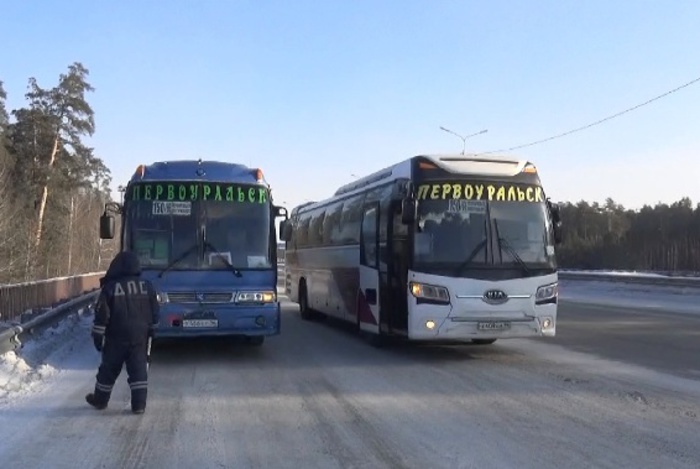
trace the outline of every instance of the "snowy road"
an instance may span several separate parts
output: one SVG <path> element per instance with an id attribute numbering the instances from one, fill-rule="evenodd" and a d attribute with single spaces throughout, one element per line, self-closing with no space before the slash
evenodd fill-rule
<path id="1" fill-rule="evenodd" d="M 50 366 L 61 370 L 42 379 L 31 391 L 0 401 L 0 460 L 16 467 L 86 468 L 159 467 L 362 468 L 511 468 L 700 468 L 700 381 L 636 366 L 632 356 L 640 351 L 639 343 L 624 356 L 624 344 L 600 351 L 620 362 L 577 351 L 586 348 L 576 330 L 594 336 L 584 318 L 592 312 L 570 304 L 562 306 L 561 336 L 554 340 L 502 341 L 491 346 L 371 348 L 342 327 L 300 321 L 294 304 L 285 307 L 283 335 L 268 340 L 261 349 L 242 345 L 194 343 L 171 345 L 155 350 L 147 414 L 135 417 L 128 412 L 128 387 L 121 376 L 110 408 L 102 414 L 86 406 L 82 396 L 92 388 L 98 357 L 89 340 L 89 317 L 82 319 L 74 339 L 54 339 L 63 345 L 47 359 Z M 661 356 L 672 366 L 673 355 Z M 700 340 L 692 348 L 699 357 Z M 663 362 L 648 364 L 662 370 Z M 663 339 L 669 330 L 658 330 Z"/>

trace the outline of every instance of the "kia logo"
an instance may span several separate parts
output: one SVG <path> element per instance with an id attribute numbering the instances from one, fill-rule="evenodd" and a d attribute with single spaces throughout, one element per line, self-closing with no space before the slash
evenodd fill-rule
<path id="1" fill-rule="evenodd" d="M 508 299 L 508 295 L 504 291 L 500 290 L 492 289 L 494 290 L 487 290 L 483 295 L 483 301 L 484 301 L 490 304 L 500 304 L 505 303 Z"/>

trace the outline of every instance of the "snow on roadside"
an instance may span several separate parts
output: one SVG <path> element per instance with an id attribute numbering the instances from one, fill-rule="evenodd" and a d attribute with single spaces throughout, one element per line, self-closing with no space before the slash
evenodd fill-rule
<path id="1" fill-rule="evenodd" d="M 588 270 L 566 269 L 561 269 L 560 272 L 565 273 L 574 273 L 579 275 L 596 276 L 604 275 L 609 276 L 643 277 L 660 278 L 676 277 L 681 278 L 692 278 L 697 276 L 693 273 L 661 272 L 633 271 L 615 270 Z"/>
<path id="2" fill-rule="evenodd" d="M 656 278 L 661 277 L 667 277 L 669 276 L 660 273 L 644 272 L 630 271 L 608 270 L 583 270 L 567 269 L 563 269 L 560 271 L 564 273 L 569 272 L 581 275 L 597 276 L 602 275 L 616 275 L 620 276 L 641 277 L 652 277 Z"/>
<path id="3" fill-rule="evenodd" d="M 656 309 L 685 314 L 700 315 L 700 289 L 687 287 L 662 286 L 652 285 L 616 283 L 601 281 L 560 280 L 560 296 L 561 300 L 590 304 L 614 306 L 644 309 Z"/>
<path id="4" fill-rule="evenodd" d="M 56 327 L 45 330 L 41 334 L 26 341 L 23 347 L 16 351 L 11 351 L 0 355 L 0 404 L 38 392 L 62 371 L 61 364 L 74 349 L 77 342 L 88 337 L 92 319 L 90 309 L 84 309 L 79 312 L 72 314 L 60 322 Z"/>

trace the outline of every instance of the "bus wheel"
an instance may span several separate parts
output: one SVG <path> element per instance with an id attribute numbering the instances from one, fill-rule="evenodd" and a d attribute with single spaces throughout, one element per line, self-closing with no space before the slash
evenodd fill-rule
<path id="1" fill-rule="evenodd" d="M 303 320 L 313 320 L 315 317 L 314 312 L 309 308 L 307 291 L 305 281 L 301 281 L 299 288 L 299 298 L 300 314 Z"/>
<path id="2" fill-rule="evenodd" d="M 387 344 L 387 338 L 380 334 L 370 333 L 362 331 L 364 335 L 364 339 L 370 345 L 375 348 L 384 348 Z"/>
<path id="3" fill-rule="evenodd" d="M 472 343 L 476 344 L 477 345 L 489 345 L 494 343 L 497 339 L 472 339 Z"/>
<path id="4" fill-rule="evenodd" d="M 246 342 L 250 345 L 256 346 L 260 346 L 264 344 L 265 337 L 263 336 L 250 336 L 246 338 Z"/>

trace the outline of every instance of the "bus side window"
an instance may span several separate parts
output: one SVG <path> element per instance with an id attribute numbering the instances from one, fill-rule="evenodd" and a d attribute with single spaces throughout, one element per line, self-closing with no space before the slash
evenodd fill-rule
<path id="1" fill-rule="evenodd" d="M 378 267 L 377 251 L 377 247 L 376 243 L 378 234 L 376 229 L 377 211 L 375 207 L 368 207 L 364 213 L 364 219 L 362 223 L 362 232 L 363 258 L 364 264 L 370 267 Z"/>
<path id="2" fill-rule="evenodd" d="M 324 237 L 323 233 L 325 214 L 325 208 L 323 208 L 314 210 L 312 217 L 309 230 L 309 241 L 310 245 L 315 247 L 323 245 L 323 241 Z"/>
<path id="3" fill-rule="evenodd" d="M 342 212 L 341 221 L 342 244 L 354 244 L 360 242 L 360 229 L 362 218 L 362 209 L 363 195 L 358 195 L 345 201 Z"/>
<path id="4" fill-rule="evenodd" d="M 297 244 L 299 248 L 306 248 L 309 244 L 309 226 L 311 218 L 310 214 L 307 213 L 302 215 L 298 223 L 299 223 L 298 237 Z"/>
<path id="5" fill-rule="evenodd" d="M 326 210 L 326 215 L 323 230 L 323 243 L 325 246 L 338 245 L 342 241 L 339 236 L 340 234 L 340 222 L 343 206 L 343 201 L 330 206 Z"/>
<path id="6" fill-rule="evenodd" d="M 395 203 L 392 207 L 393 238 L 408 238 L 408 230 L 409 226 L 403 223 L 401 219 L 401 203 Z"/>

